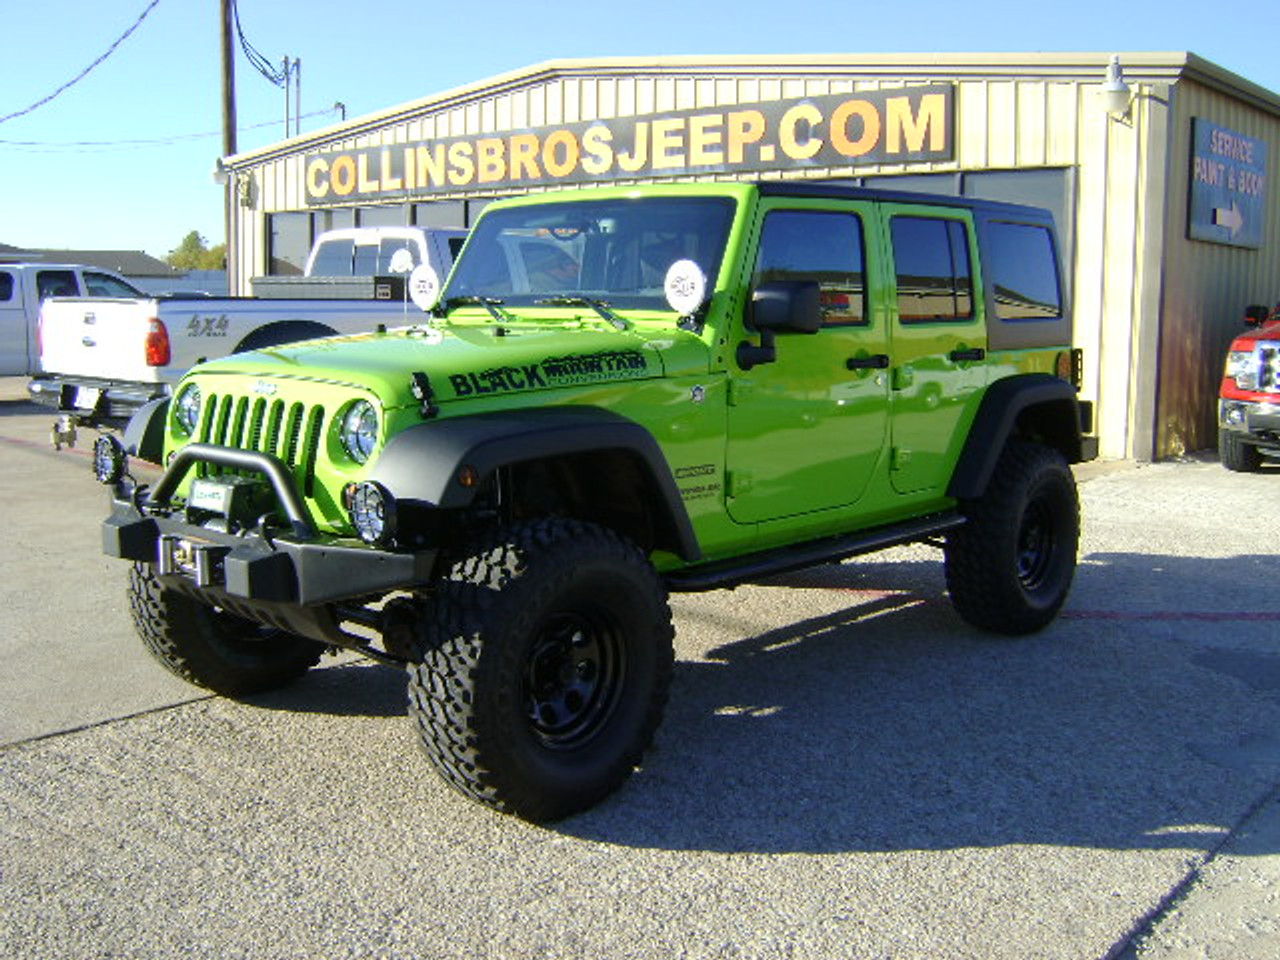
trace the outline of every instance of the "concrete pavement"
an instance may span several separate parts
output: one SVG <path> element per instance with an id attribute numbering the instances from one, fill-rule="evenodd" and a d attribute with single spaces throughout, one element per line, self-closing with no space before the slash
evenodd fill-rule
<path id="1" fill-rule="evenodd" d="M 209 697 L 171 678 L 147 658 L 127 622 L 121 565 L 98 555 L 97 524 L 106 508 L 83 451 L 55 453 L 43 445 L 50 417 L 21 403 L 20 381 L 0 381 L 0 500 L 8 529 L 0 547 L 0 958 L 63 957 L 960 958 L 1269 957 L 1280 955 L 1273 882 L 1280 868 L 1280 597 L 1274 592 L 1280 471 L 1236 477 L 1207 459 L 1149 466 L 1095 465 L 1081 471 L 1086 530 L 1076 587 L 1060 622 L 1026 641 L 996 640 L 964 627 L 947 605 L 937 550 L 916 546 L 727 592 L 674 597 L 678 663 L 671 703 L 654 752 L 628 786 L 596 810 L 545 829 L 486 812 L 444 788 L 416 749 L 399 673 L 360 662 L 325 663 L 291 688 L 245 702 Z"/>

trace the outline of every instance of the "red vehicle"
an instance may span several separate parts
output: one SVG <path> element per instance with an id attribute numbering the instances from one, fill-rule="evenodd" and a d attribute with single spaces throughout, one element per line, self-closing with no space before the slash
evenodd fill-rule
<path id="1" fill-rule="evenodd" d="M 1218 440 L 1220 460 L 1229 471 L 1250 472 L 1260 469 L 1264 457 L 1280 457 L 1280 303 L 1274 309 L 1258 306 L 1247 307 L 1245 319 L 1250 329 L 1232 342 L 1227 358 L 1220 391 Z"/>

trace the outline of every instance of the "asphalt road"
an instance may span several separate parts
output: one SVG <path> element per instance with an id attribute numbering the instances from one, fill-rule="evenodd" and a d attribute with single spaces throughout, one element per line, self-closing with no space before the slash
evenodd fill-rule
<path id="1" fill-rule="evenodd" d="M 22 381 L 0 381 L 0 855 L 0 958 L 591 958 L 929 958 L 933 960 L 1267 957 L 1280 954 L 1280 591 L 1276 590 L 1280 468 L 1238 477 L 1206 458 L 1147 466 L 1095 465 L 1081 472 L 1085 531 L 1077 584 L 1061 620 L 1039 635 L 1019 641 L 993 639 L 964 626 L 948 607 L 937 550 L 917 546 L 727 592 L 674 597 L 678 661 L 672 699 L 654 751 L 628 786 L 595 810 L 546 829 L 488 812 L 449 791 L 431 772 L 405 716 L 402 675 L 361 661 L 327 661 L 290 689 L 244 702 L 206 696 L 149 661 L 127 620 L 123 565 L 100 556 L 98 526 L 106 505 L 82 449 L 56 453 L 46 445 L 49 416 L 22 402 Z"/>

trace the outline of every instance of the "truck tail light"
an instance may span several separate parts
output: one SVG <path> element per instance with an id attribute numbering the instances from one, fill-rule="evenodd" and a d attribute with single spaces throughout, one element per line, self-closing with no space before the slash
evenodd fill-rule
<path id="1" fill-rule="evenodd" d="M 160 367 L 168 365 L 171 360 L 171 348 L 169 336 L 166 327 L 159 318 L 152 318 L 149 322 L 149 326 L 145 341 L 145 356 L 147 365 L 153 367 Z"/>

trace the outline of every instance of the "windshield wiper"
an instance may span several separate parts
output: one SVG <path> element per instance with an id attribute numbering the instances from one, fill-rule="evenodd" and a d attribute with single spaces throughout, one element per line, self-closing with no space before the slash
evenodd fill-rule
<path id="1" fill-rule="evenodd" d="M 446 298 L 439 306 L 443 316 L 447 317 L 452 310 L 462 306 L 483 306 L 497 323 L 510 323 L 511 317 L 502 308 L 504 301 L 498 298 L 465 295 Z"/>
<path id="2" fill-rule="evenodd" d="M 584 306 L 592 308 L 600 317 L 614 326 L 617 330 L 627 330 L 629 326 L 628 322 L 616 315 L 610 308 L 608 303 L 601 300 L 576 295 L 574 296 L 558 296 L 546 298 L 535 301 L 535 305 L 556 306 Z"/>

